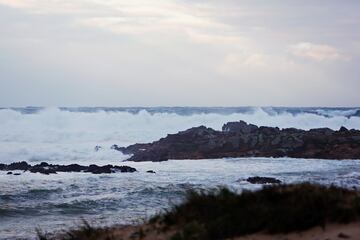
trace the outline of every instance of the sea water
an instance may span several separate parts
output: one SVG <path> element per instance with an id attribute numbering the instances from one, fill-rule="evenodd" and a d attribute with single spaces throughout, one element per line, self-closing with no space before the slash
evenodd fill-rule
<path id="1" fill-rule="evenodd" d="M 94 164 L 103 165 L 107 164 L 126 165 L 134 167 L 139 171 L 132 173 L 104 174 L 96 175 L 85 173 L 62 173 L 51 175 L 34 174 L 27 172 L 17 176 L 0 172 L 0 239 L 12 239 L 17 238 L 32 239 L 36 237 L 36 228 L 51 232 L 69 228 L 81 223 L 82 218 L 96 225 L 106 225 L 135 223 L 162 211 L 181 201 L 186 190 L 194 188 L 199 189 L 209 189 L 224 185 L 236 191 L 261 188 L 261 186 L 247 183 L 244 179 L 253 176 L 264 176 L 275 177 L 286 183 L 309 181 L 326 185 L 334 184 L 349 188 L 360 187 L 360 160 L 322 160 L 255 158 L 211 159 L 203 160 L 174 160 L 163 162 L 121 162 L 130 157 L 110 149 L 111 145 L 116 144 L 122 146 L 140 142 L 151 142 L 167 135 L 192 127 L 203 125 L 219 130 L 225 122 L 242 120 L 261 126 L 294 127 L 304 129 L 323 127 L 338 129 L 342 126 L 349 128 L 360 129 L 360 112 L 358 108 L 254 108 L 250 107 L 230 108 L 65 108 L 47 108 L 29 107 L 27 108 L 5 108 L 0 110 L 0 163 L 9 163 L 17 161 L 26 161 L 33 165 L 44 161 L 54 164 L 66 164 L 77 163 L 85 165 Z M 95 151 L 95 146 L 101 146 L 100 151 Z M 156 174 L 145 173 L 152 169 Z"/>

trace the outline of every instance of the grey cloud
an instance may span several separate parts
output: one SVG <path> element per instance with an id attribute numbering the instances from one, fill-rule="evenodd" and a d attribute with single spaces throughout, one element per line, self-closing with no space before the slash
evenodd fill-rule
<path id="1" fill-rule="evenodd" d="M 356 27 L 360 22 L 358 14 L 360 4 L 357 0 L 341 3 L 337 1 L 276 1 L 266 2 L 229 0 L 219 1 L 157 1 L 152 7 L 150 0 L 145 7 L 140 0 L 132 2 L 122 1 L 110 2 L 118 5 L 107 5 L 102 1 L 81 0 L 73 4 L 69 1 L 57 1 L 57 5 L 42 5 L 40 1 L 34 1 L 32 6 L 22 6 L 23 0 L 12 1 L 0 0 L 0 105 L 7 106 L 32 105 L 70 106 L 87 105 L 129 106 L 134 105 L 231 105 L 356 106 L 360 101 L 360 96 L 354 89 L 360 89 L 358 66 L 360 62 L 359 55 L 360 32 Z"/>

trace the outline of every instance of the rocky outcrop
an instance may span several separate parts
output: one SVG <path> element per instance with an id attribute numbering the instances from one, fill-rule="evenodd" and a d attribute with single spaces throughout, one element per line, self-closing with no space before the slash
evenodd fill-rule
<path id="1" fill-rule="evenodd" d="M 110 165 L 100 166 L 96 165 L 84 166 L 76 164 L 64 165 L 55 165 L 44 162 L 33 166 L 23 161 L 24 162 L 19 162 L 8 164 L 0 164 L 0 171 L 16 171 L 14 170 L 28 171 L 34 173 L 39 173 L 48 175 L 51 174 L 55 174 L 58 172 L 83 172 L 97 174 L 109 173 L 124 172 L 135 172 L 137 169 L 127 166 L 118 166 Z M 10 172 L 7 173 L 10 174 Z"/>
<path id="2" fill-rule="evenodd" d="M 281 182 L 280 180 L 275 178 L 269 177 L 262 177 L 256 176 L 254 177 L 250 177 L 246 179 L 246 181 L 252 184 L 280 184 Z"/>
<path id="3" fill-rule="evenodd" d="M 229 122 L 223 126 L 222 131 L 218 131 L 202 126 L 189 129 L 175 134 L 169 134 L 166 137 L 152 143 L 140 144 L 131 145 L 127 147 L 120 147 L 114 144 L 113 149 L 132 155 L 128 160 L 133 161 L 164 161 L 170 159 L 206 159 L 230 157 L 282 157 L 305 158 L 328 159 L 360 159 L 360 131 L 356 130 L 349 130 L 344 127 L 337 131 L 326 128 L 312 129 L 308 131 L 291 128 L 280 129 L 276 127 L 259 127 L 242 121 L 237 122 Z"/>

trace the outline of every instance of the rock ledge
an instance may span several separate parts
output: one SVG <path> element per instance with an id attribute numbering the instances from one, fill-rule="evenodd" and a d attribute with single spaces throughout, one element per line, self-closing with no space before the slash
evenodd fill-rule
<path id="1" fill-rule="evenodd" d="M 138 144 L 131 145 L 127 147 L 120 147 L 114 144 L 113 149 L 132 155 L 128 160 L 133 161 L 165 161 L 169 159 L 206 159 L 232 157 L 284 157 L 303 158 L 326 159 L 360 159 L 360 130 L 349 130 L 344 127 L 337 131 L 327 128 L 312 129 L 307 131 L 293 128 L 280 129 L 276 127 L 260 127 L 247 123 L 243 121 L 226 123 L 222 128 L 221 132 L 204 126 L 196 127 L 174 134 L 169 134 L 166 137 L 152 143 Z"/>

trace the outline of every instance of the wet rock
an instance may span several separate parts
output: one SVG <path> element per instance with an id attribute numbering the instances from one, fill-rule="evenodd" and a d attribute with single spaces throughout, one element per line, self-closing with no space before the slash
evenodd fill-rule
<path id="1" fill-rule="evenodd" d="M 240 122 L 229 122 L 223 125 L 222 130 L 222 131 L 227 132 L 243 133 L 247 134 L 253 132 L 251 131 L 256 131 L 258 127 L 255 125 L 251 124 L 247 124 L 247 123 L 243 121 L 238 121 Z"/>
<path id="2" fill-rule="evenodd" d="M 111 146 L 110 149 L 119 151 L 122 149 L 117 145 L 115 144 Z"/>
<path id="3" fill-rule="evenodd" d="M 133 155 L 127 160 L 134 161 L 165 161 L 171 159 L 206 159 L 230 157 L 282 157 L 305 158 L 338 159 L 360 159 L 360 131 L 356 130 L 346 130 L 343 128 L 337 131 L 327 128 L 312 129 L 308 131 L 291 128 L 282 129 L 270 127 L 258 127 L 240 120 L 239 122 L 230 122 L 224 125 L 221 132 L 204 126 L 196 127 L 174 134 L 170 134 L 159 140 L 151 143 L 139 144 L 134 144 L 127 147 L 120 147 L 114 144 L 113 149 L 120 151 L 124 154 Z"/>
<path id="4" fill-rule="evenodd" d="M 78 164 L 71 164 L 69 165 L 58 165 L 56 166 L 56 170 L 59 172 L 80 172 L 86 170 L 87 168 L 86 166 L 82 166 Z"/>
<path id="5" fill-rule="evenodd" d="M 152 170 L 149 170 L 145 172 L 155 174 L 156 172 Z"/>
<path id="6" fill-rule="evenodd" d="M 45 162 L 41 162 L 41 163 L 34 166 L 41 167 L 49 167 L 50 165 L 49 164 Z"/>
<path id="7" fill-rule="evenodd" d="M 43 167 L 36 165 L 35 166 L 30 168 L 29 171 L 32 173 L 39 173 L 47 175 L 51 174 L 55 174 L 57 173 L 55 169 L 51 168 Z"/>
<path id="8" fill-rule="evenodd" d="M 10 172 L 7 172 L 7 175 L 12 175 L 14 173 Z"/>
<path id="9" fill-rule="evenodd" d="M 21 170 L 25 171 L 29 169 L 31 166 L 27 163 L 23 161 L 21 162 L 16 162 L 12 163 L 7 166 L 7 170 Z"/>
<path id="10" fill-rule="evenodd" d="M 89 172 L 95 174 L 112 173 L 111 167 L 112 167 L 111 165 L 101 166 L 94 165 L 90 165 L 84 172 Z"/>
<path id="11" fill-rule="evenodd" d="M 22 174 L 19 173 L 15 173 L 12 175 L 18 176 Z"/>
<path id="12" fill-rule="evenodd" d="M 275 178 L 269 177 L 262 177 L 256 176 L 254 177 L 250 177 L 245 180 L 248 182 L 254 184 L 280 184 L 281 182 L 280 180 Z"/>
<path id="13" fill-rule="evenodd" d="M 86 166 L 82 166 L 77 164 L 65 165 L 57 165 L 49 164 L 45 162 L 32 166 L 26 163 L 25 165 L 24 162 L 20 164 L 18 163 L 13 163 L 8 165 L 4 164 L 1 166 L 3 171 L 15 170 L 19 170 L 29 171 L 32 173 L 38 173 L 47 175 L 51 174 L 55 174 L 59 172 L 84 172 L 96 174 L 106 174 L 120 172 L 133 172 L 137 171 L 136 169 L 128 166 L 116 166 L 110 165 L 100 166 L 94 165 Z M 12 174 L 12 172 L 8 172 L 7 174 Z M 24 170 L 25 167 L 26 165 L 26 170 Z"/>
<path id="14" fill-rule="evenodd" d="M 114 168 L 116 173 L 116 171 L 119 171 L 123 173 L 130 173 L 138 171 L 134 168 L 129 166 L 113 166 L 113 170 Z"/>

